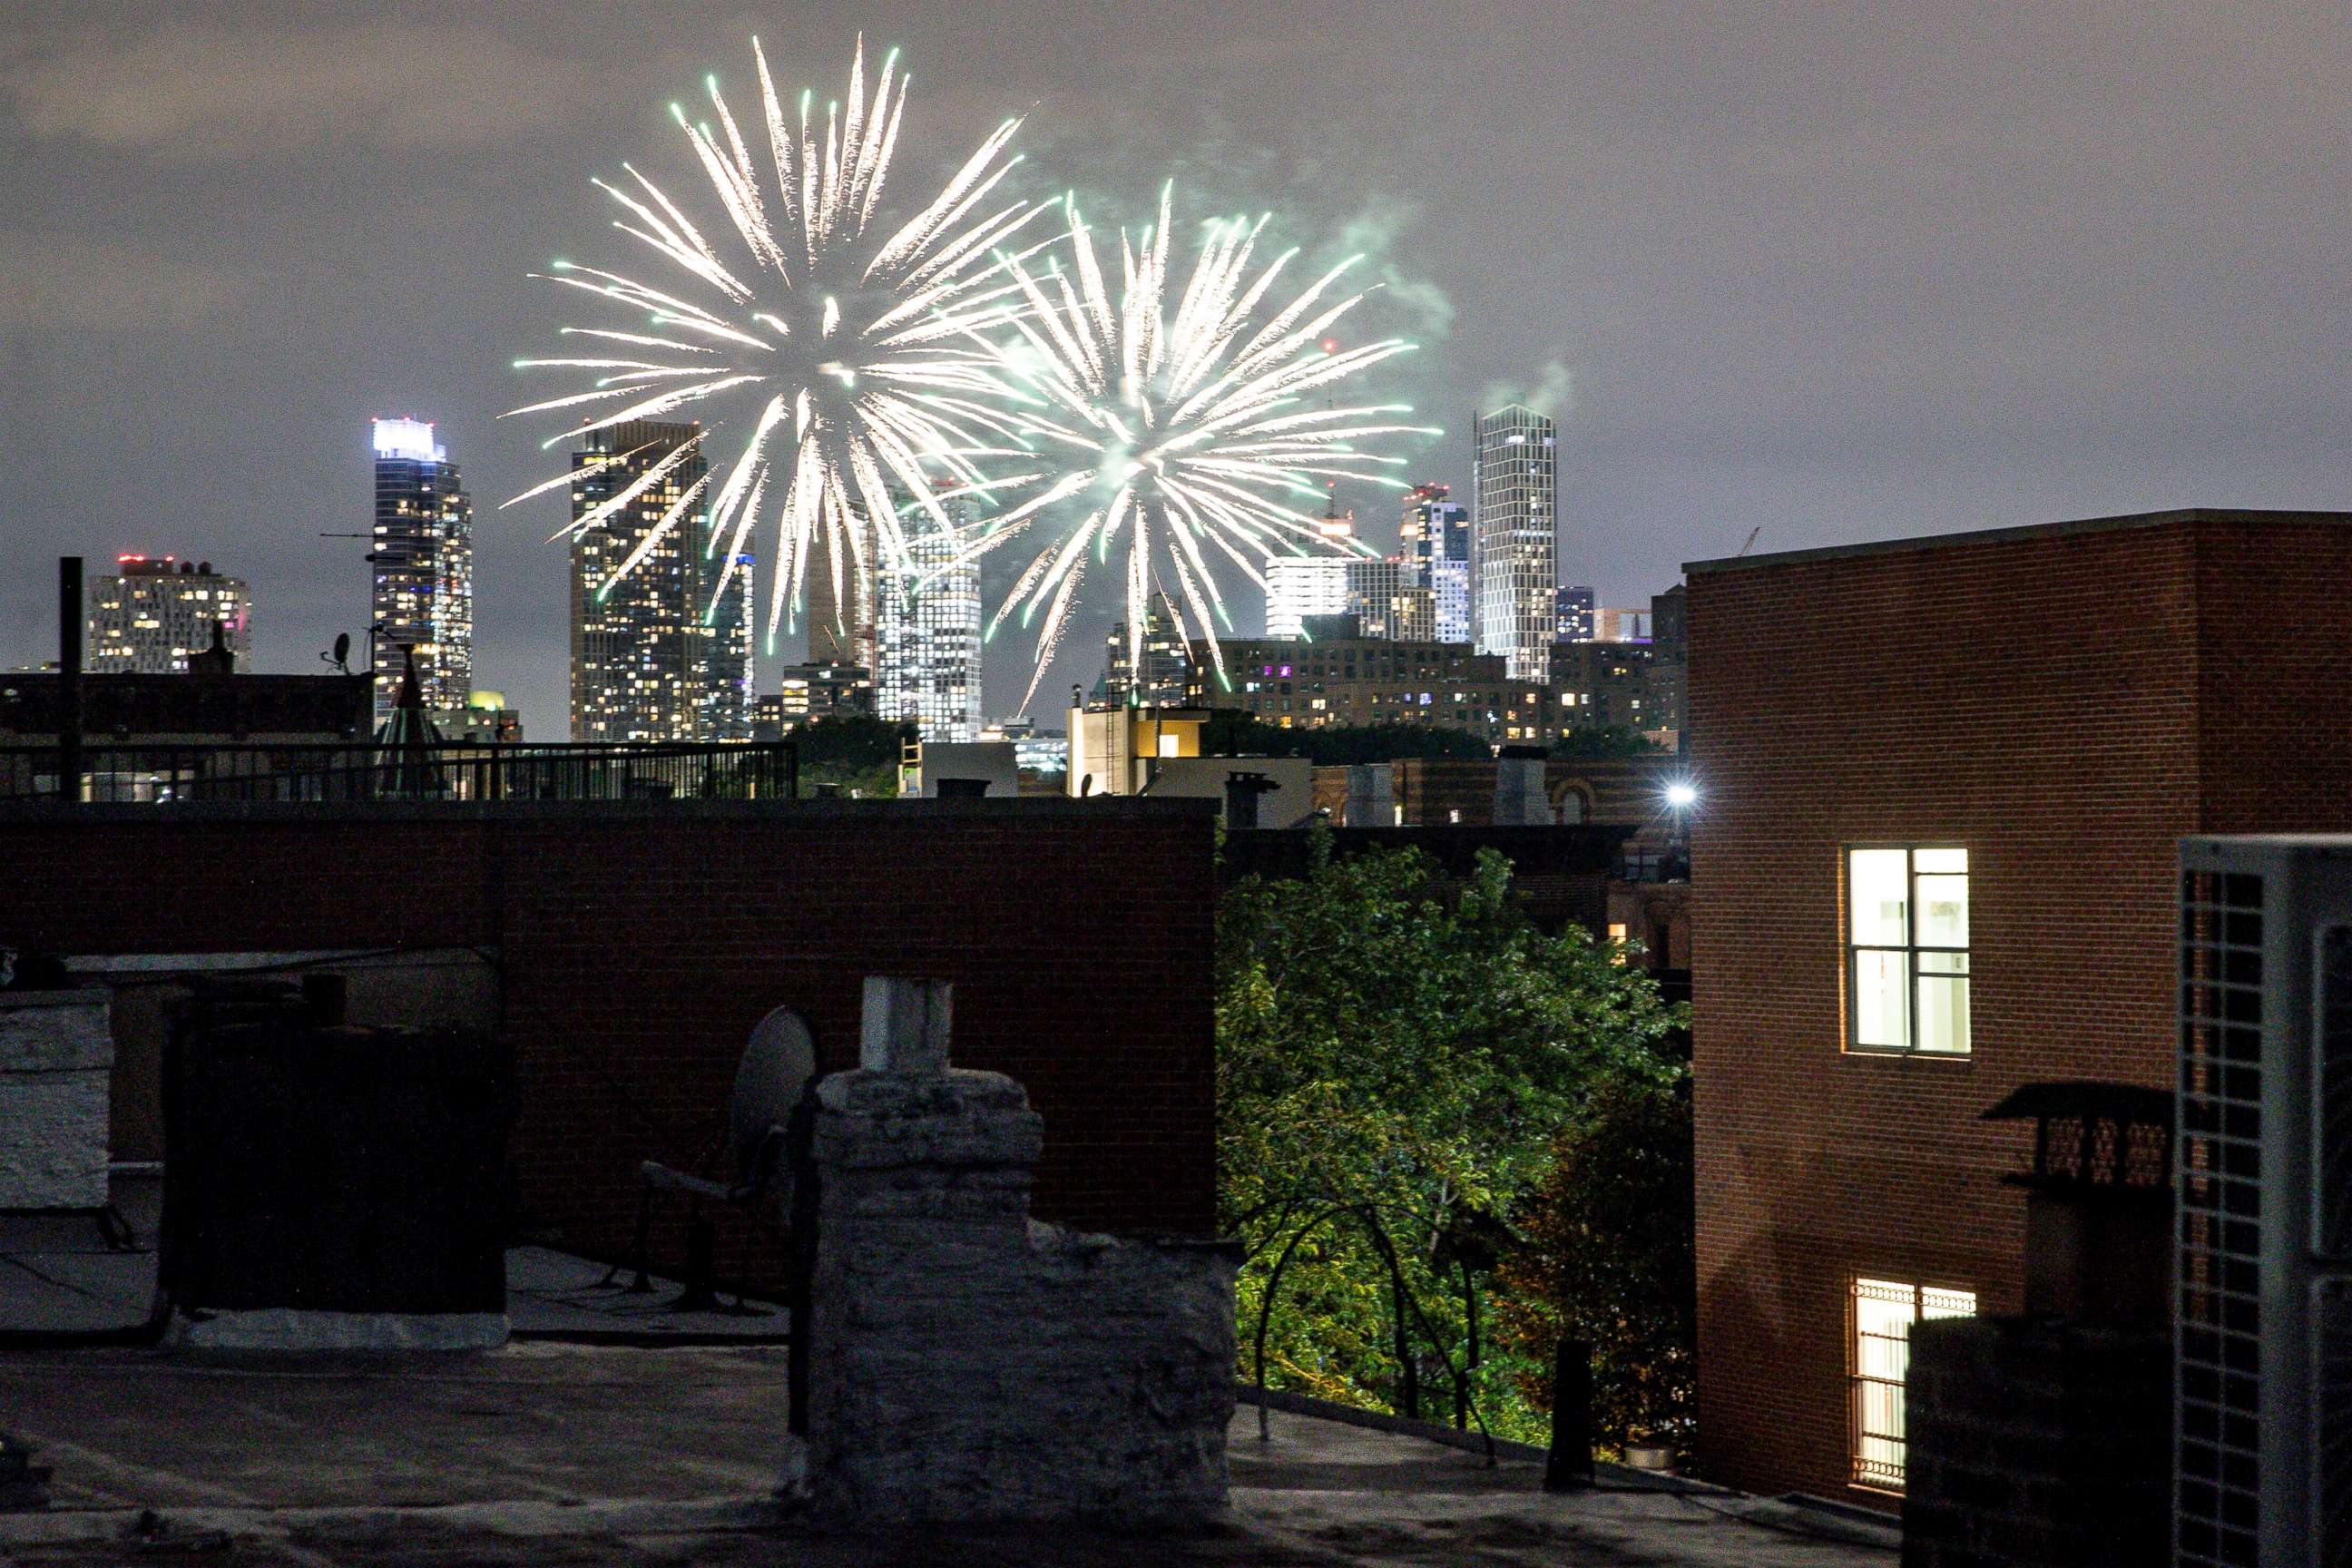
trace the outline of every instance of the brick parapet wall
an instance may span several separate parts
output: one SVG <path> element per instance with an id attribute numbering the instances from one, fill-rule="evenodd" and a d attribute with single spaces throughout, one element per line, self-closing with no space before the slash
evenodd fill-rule
<path id="1" fill-rule="evenodd" d="M 789 1005 L 809 1021 L 825 1068 L 855 1064 L 860 983 L 870 973 L 919 973 L 955 984 L 961 1059 L 1021 1079 L 1052 1127 L 1036 1177 L 1040 1215 L 1108 1231 L 1206 1235 L 1215 1226 L 1211 966 L 1214 896 L 1213 802 L 601 803 L 351 807 L 110 807 L 0 811 L 0 862 L 20 872 L 0 909 L 0 942 L 74 954 L 480 946 L 497 951 L 524 1109 L 512 1142 L 528 1214 L 568 1245 L 605 1256 L 626 1249 L 639 1160 L 689 1165 L 717 1134 L 742 1044 L 770 1009 Z M 730 1224 L 719 1238 L 722 1269 L 746 1267 L 752 1239 Z M 190 867 L 204 868 L 205 902 L 188 897 Z"/>

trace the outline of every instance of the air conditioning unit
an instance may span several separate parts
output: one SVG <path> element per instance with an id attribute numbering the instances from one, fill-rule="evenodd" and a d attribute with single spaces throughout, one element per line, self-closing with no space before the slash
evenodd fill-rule
<path id="1" fill-rule="evenodd" d="M 2352 837 L 2190 837 L 2182 842 L 2175 1357 L 2174 1539 L 2178 1568 L 2352 1568 Z"/>

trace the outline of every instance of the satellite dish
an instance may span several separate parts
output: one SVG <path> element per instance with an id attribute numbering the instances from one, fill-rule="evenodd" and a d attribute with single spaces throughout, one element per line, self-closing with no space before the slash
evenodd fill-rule
<path id="1" fill-rule="evenodd" d="M 816 1066 L 813 1038 L 804 1022 L 788 1007 L 770 1012 L 754 1029 L 741 1058 L 730 1103 L 730 1151 L 740 1182 L 750 1182 L 761 1147 L 772 1127 L 783 1125 Z"/>
<path id="2" fill-rule="evenodd" d="M 341 673 L 349 674 L 348 660 L 352 639 L 348 633 L 338 634 L 331 651 L 320 654 L 320 658 Z"/>
<path id="3" fill-rule="evenodd" d="M 1093 777 L 1091 773 L 1083 774 L 1080 784 L 1079 795 L 1082 798 L 1089 795 L 1093 785 Z"/>

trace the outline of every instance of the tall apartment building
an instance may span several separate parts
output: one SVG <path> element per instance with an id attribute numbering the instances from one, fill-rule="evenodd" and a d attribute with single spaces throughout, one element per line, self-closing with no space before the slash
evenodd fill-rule
<path id="1" fill-rule="evenodd" d="M 1556 552 L 1557 430 L 1554 422 L 1517 404 L 1475 419 L 1473 517 L 1472 604 L 1475 645 L 1478 652 L 1502 656 L 1515 680 L 1543 680 L 1547 675 L 1549 646 L 1558 638 Z"/>
<path id="2" fill-rule="evenodd" d="M 433 424 L 403 417 L 373 421 L 374 489 L 372 617 L 376 628 L 374 713 L 379 726 L 389 719 L 397 700 L 407 654 L 414 660 L 425 707 L 437 721 L 456 722 L 472 689 L 473 587 L 472 512 L 457 468 L 435 437 Z"/>
<path id="3" fill-rule="evenodd" d="M 1269 638 L 1297 639 L 1304 636 L 1307 619 L 1347 615 L 1349 604 L 1349 557 L 1334 553 L 1271 556 L 1265 563 L 1267 604 L 1265 632 Z"/>
<path id="4" fill-rule="evenodd" d="M 1586 584 L 1562 584 L 1557 591 L 1557 641 L 1576 642 L 1592 640 L 1596 635 L 1596 614 L 1595 589 Z"/>
<path id="5" fill-rule="evenodd" d="M 1433 640 L 1434 629 L 1433 600 L 1430 591 L 1411 582 L 1411 569 L 1401 557 L 1373 558 L 1356 555 L 1319 555 L 1271 557 L 1266 563 L 1267 598 L 1266 636 L 1271 638 L 1295 639 L 1308 636 L 1307 622 L 1336 617 L 1351 618 L 1362 637 L 1377 640 Z"/>
<path id="6" fill-rule="evenodd" d="M 1222 643 L 1229 685 L 1220 686 L 1213 668 L 1194 663 L 1186 706 L 1236 709 L 1280 728 L 1310 728 L 1406 723 L 1465 730 L 1494 744 L 1545 744 L 1594 729 L 1622 727 L 1670 744 L 1681 727 L 1682 688 L 1679 665 L 1669 680 L 1648 647 L 1553 644 L 1545 681 L 1512 681 L 1499 656 L 1476 654 L 1462 644 L 1326 636 L 1312 639 L 1226 639 Z"/>
<path id="7" fill-rule="evenodd" d="M 1366 636 L 1398 641 L 1429 642 L 1437 640 L 1434 596 L 1432 588 L 1400 580 L 1377 595 L 1368 591 L 1354 606 Z M 1392 559 L 1385 564 L 1394 567 L 1399 563 Z"/>
<path id="8" fill-rule="evenodd" d="M 806 565 L 803 593 L 806 613 L 806 663 L 813 665 L 848 665 L 874 671 L 877 668 L 876 638 L 877 602 L 878 542 L 873 526 L 854 508 L 847 525 L 856 534 L 855 548 L 839 548 L 830 529 L 818 530 Z"/>
<path id="9" fill-rule="evenodd" d="M 908 538 L 914 571 L 910 578 L 887 585 L 878 596 L 874 623 L 876 708 L 880 718 L 913 721 L 922 741 L 966 742 L 977 739 L 982 721 L 982 641 L 979 569 L 976 561 L 950 566 L 961 545 L 958 535 L 936 530 Z"/>
<path id="10" fill-rule="evenodd" d="M 775 671 L 777 692 L 758 697 L 754 703 L 754 739 L 772 740 L 816 719 L 874 715 L 875 688 L 871 671 L 862 667 L 836 664 L 803 664 L 783 667 Z"/>
<path id="11" fill-rule="evenodd" d="M 1469 508 L 1451 501 L 1446 485 L 1424 482 L 1407 494 L 1400 528 L 1400 554 L 1414 568 L 1416 582 L 1431 593 L 1432 640 L 1446 643 L 1469 643 L 1472 639 L 1470 608 L 1470 563 L 1472 532 Z"/>
<path id="12" fill-rule="evenodd" d="M 1190 650 L 1180 628 L 1181 621 L 1166 594 L 1153 594 L 1148 602 L 1142 632 L 1140 659 L 1130 661 L 1129 626 L 1116 624 L 1108 635 L 1101 695 L 1108 702 L 1150 707 L 1171 707 L 1183 705 L 1191 664 Z"/>
<path id="13" fill-rule="evenodd" d="M 1400 555 L 1381 559 L 1354 558 L 1347 561 L 1344 614 L 1354 617 L 1361 636 L 1370 639 L 1427 641 L 1433 640 L 1433 617 L 1429 592 L 1416 584 L 1412 568 Z"/>
<path id="14" fill-rule="evenodd" d="M 1591 612 L 1591 640 L 1613 643 L 1648 642 L 1652 636 L 1651 610 L 1645 606 L 1594 606 Z"/>
<path id="15" fill-rule="evenodd" d="M 1551 683 L 1561 704 L 1573 709 L 1585 728 L 1625 728 L 1645 733 L 1680 730 L 1680 681 L 1674 681 L 1671 698 L 1652 649 L 1648 645 L 1589 641 L 1555 643 L 1550 652 Z"/>
<path id="16" fill-rule="evenodd" d="M 187 673 L 189 656 L 210 648 L 217 624 L 225 645 L 243 668 L 250 654 L 250 595 L 245 580 L 214 572 L 210 563 L 177 562 L 173 557 L 122 554 L 116 574 L 92 576 L 85 589 L 87 668 L 92 673 Z"/>
<path id="17" fill-rule="evenodd" d="M 1687 569 L 1691 724 L 1702 804 L 1691 820 L 1691 884 L 1705 899 L 1693 935 L 1699 1447 L 1708 1477 L 1750 1491 L 1820 1493 L 1895 1509 L 1906 1478 L 1905 1391 L 1911 1325 L 1939 1314 L 2020 1312 L 2025 1294 L 2026 1193 L 2003 1178 L 2032 1164 L 2032 1123 L 1983 1121 L 1982 1113 L 2026 1083 L 2090 1079 L 2171 1088 L 2179 1044 L 2179 843 L 2186 835 L 2352 829 L 2351 514 L 2186 510 L 1703 562 Z M 2058 640 L 2018 630 L 2063 626 Z"/>
<path id="18" fill-rule="evenodd" d="M 724 562 L 706 552 L 707 510 L 698 495 L 643 560 L 623 576 L 616 571 L 708 473 L 698 448 L 619 512 L 572 539 L 571 713 L 572 739 L 580 741 L 737 741 L 750 738 L 751 716 L 749 557 L 740 559 L 722 593 L 718 586 Z M 637 481 L 697 433 L 695 424 L 636 421 L 591 432 L 573 457 L 572 514 L 577 519 Z"/>

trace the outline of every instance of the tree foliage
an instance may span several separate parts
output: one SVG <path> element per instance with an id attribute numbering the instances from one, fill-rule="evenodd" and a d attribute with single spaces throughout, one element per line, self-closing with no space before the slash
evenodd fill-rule
<path id="1" fill-rule="evenodd" d="M 1638 731 L 1627 725 L 1609 725 L 1574 731 L 1551 743 L 1550 755 L 1556 758 L 1585 761 L 1664 754 L 1664 749 L 1654 744 Z"/>
<path id="2" fill-rule="evenodd" d="M 1502 1340 L 1526 1363 L 1538 1363 L 1562 1338 L 1582 1340 L 1593 1346 L 1595 1435 L 1610 1447 L 1644 1441 L 1687 1447 L 1693 1419 L 1696 1306 L 1693 1119 L 1688 1082 L 1622 1076 L 1602 1085 L 1553 1143 L 1550 1170 L 1517 1210 L 1520 1240 L 1505 1254 L 1497 1304 Z M 1549 1406 L 1549 1387 L 1538 1377 L 1523 1383 L 1522 1394 L 1536 1407 Z"/>
<path id="3" fill-rule="evenodd" d="M 855 793 L 867 799 L 896 796 L 902 744 L 916 738 L 915 726 L 861 714 L 822 716 L 793 731 L 790 738 L 797 747 L 803 793 L 813 793 L 818 784 L 835 785 L 845 795 Z"/>
<path id="4" fill-rule="evenodd" d="M 1272 1263 L 1310 1221 L 1322 1217 L 1292 1256 L 1268 1332 L 1269 1377 L 1330 1397 L 1399 1405 L 1407 1382 L 1396 1352 L 1398 1307 L 1389 1257 L 1405 1277 L 1407 1332 L 1426 1410 L 1446 1411 L 1452 1378 L 1481 1346 L 1473 1382 L 1481 1410 L 1522 1431 L 1531 1418 L 1508 1346 L 1498 1355 L 1465 1304 L 1464 1259 L 1474 1232 L 1500 1233 L 1545 1176 L 1560 1137 L 1611 1084 L 1673 1085 L 1684 1068 L 1661 1044 L 1680 1020 L 1646 978 L 1579 928 L 1555 937 L 1538 930 L 1511 905 L 1509 863 L 1489 851 L 1467 880 L 1451 885 L 1420 851 L 1372 851 L 1334 859 L 1328 829 L 1318 828 L 1310 874 L 1296 880 L 1243 879 L 1224 894 L 1218 924 L 1219 1133 L 1224 1220 L 1251 1250 L 1241 1289 L 1244 1373 Z"/>
<path id="5" fill-rule="evenodd" d="M 1491 758 L 1494 749 L 1476 734 L 1461 729 L 1405 723 L 1286 729 L 1268 723 L 1239 710 L 1216 710 L 1203 729 L 1203 752 L 1217 755 L 1305 756 L 1319 766 L 1381 763 L 1407 758 Z"/>

